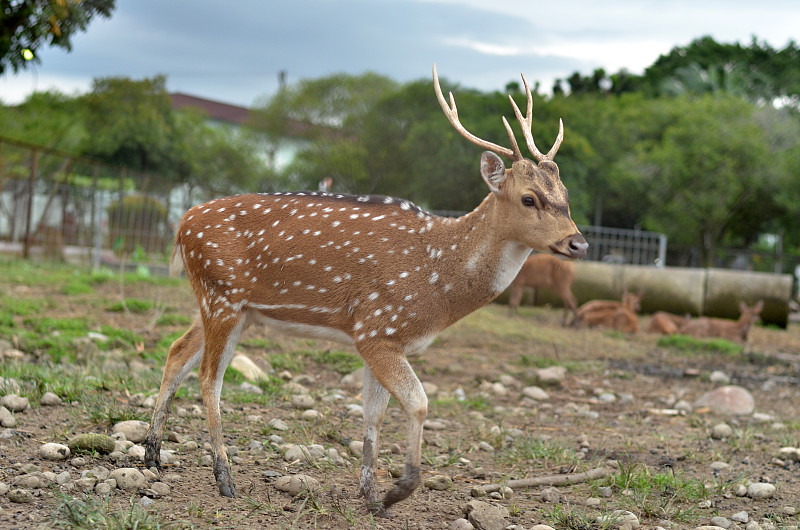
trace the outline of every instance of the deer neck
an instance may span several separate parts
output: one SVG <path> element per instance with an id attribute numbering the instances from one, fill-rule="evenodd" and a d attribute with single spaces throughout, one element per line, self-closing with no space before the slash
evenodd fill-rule
<path id="1" fill-rule="evenodd" d="M 517 275 L 530 252 L 530 248 L 507 237 L 495 197 L 490 193 L 475 210 L 459 218 L 438 218 L 427 234 L 426 248 L 437 270 L 445 271 L 437 281 L 441 284 L 440 298 L 448 313 L 456 320 L 490 301 L 506 289 Z"/>

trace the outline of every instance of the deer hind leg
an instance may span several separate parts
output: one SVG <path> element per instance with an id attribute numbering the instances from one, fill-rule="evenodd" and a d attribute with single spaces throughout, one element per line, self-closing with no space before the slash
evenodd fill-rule
<path id="1" fill-rule="evenodd" d="M 204 323 L 205 335 L 205 347 L 199 370 L 199 377 L 203 401 L 205 406 L 213 453 L 213 468 L 216 481 L 221 495 L 228 497 L 236 497 L 236 492 L 226 451 L 223 441 L 219 403 L 224 373 L 233 356 L 234 349 L 246 325 L 246 318 L 241 314 L 237 314 L 225 321 L 205 319 Z"/>
<path id="2" fill-rule="evenodd" d="M 422 385 L 402 352 L 396 347 L 383 345 L 361 352 L 372 375 L 399 403 L 408 417 L 407 452 L 403 475 L 396 482 L 394 486 L 385 496 L 382 507 L 372 512 L 382 516 L 390 516 L 386 510 L 391 505 L 408 497 L 420 483 L 421 448 L 423 424 L 427 415 L 427 399 Z"/>
<path id="3" fill-rule="evenodd" d="M 144 443 L 145 449 L 145 467 L 160 467 L 160 451 L 163 434 L 169 415 L 173 398 L 182 381 L 188 373 L 199 365 L 203 354 L 204 340 L 202 325 L 198 318 L 192 325 L 188 331 L 171 345 L 165 366 L 160 389 L 151 424 Z"/>
<path id="4" fill-rule="evenodd" d="M 364 496 L 370 512 L 377 514 L 383 510 L 383 503 L 378 494 L 376 480 L 377 457 L 379 449 L 380 430 L 386 408 L 389 402 L 390 394 L 376 379 L 369 368 L 365 365 L 364 372 L 364 386 L 363 391 L 364 413 L 364 443 L 360 484 L 360 493 Z"/>
<path id="5" fill-rule="evenodd" d="M 509 296 L 508 307 L 509 315 L 514 315 L 521 302 L 522 297 L 523 293 L 523 286 L 521 282 L 513 282 L 511 285 L 510 295 Z"/>
<path id="6" fill-rule="evenodd" d="M 577 307 L 577 300 L 572 291 L 568 289 L 561 293 L 561 297 L 564 303 L 564 314 L 562 322 L 562 326 L 567 326 L 567 318 L 568 312 L 572 312 L 572 320 L 569 325 L 572 326 L 572 324 L 576 322 L 578 318 Z"/>

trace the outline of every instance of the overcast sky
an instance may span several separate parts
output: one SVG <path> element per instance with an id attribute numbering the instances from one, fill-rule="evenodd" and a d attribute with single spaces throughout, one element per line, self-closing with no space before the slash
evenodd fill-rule
<path id="1" fill-rule="evenodd" d="M 86 32 L 75 36 L 71 53 L 54 48 L 41 50 L 42 64 L 15 75 L 8 73 L 0 78 L 0 101 L 10 105 L 21 101 L 33 90 L 55 89 L 68 94 L 87 91 L 94 77 L 125 76 L 137 79 L 166 74 L 169 90 L 245 106 L 276 92 L 279 71 L 286 70 L 289 84 L 303 78 L 316 78 L 340 72 L 357 75 L 369 70 L 403 82 L 430 77 L 434 61 L 442 78 L 484 91 L 499 90 L 524 73 L 530 82 L 540 81 L 543 93 L 549 91 L 555 78 L 566 78 L 577 70 L 586 76 L 600 66 L 613 73 L 623 68 L 639 74 L 660 55 L 707 34 L 719 42 L 750 44 L 753 36 L 779 50 L 791 40 L 800 43 L 800 3 L 796 0 L 569 0 L 544 2 L 536 0 L 226 0 L 117 0 L 111 19 L 95 18 Z"/>

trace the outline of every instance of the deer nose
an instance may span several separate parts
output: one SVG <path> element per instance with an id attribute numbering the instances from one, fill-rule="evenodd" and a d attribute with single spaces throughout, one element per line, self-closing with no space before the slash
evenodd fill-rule
<path id="1" fill-rule="evenodd" d="M 568 245 L 568 250 L 572 258 L 577 259 L 581 258 L 586 255 L 589 245 L 581 234 L 577 234 L 571 238 Z"/>

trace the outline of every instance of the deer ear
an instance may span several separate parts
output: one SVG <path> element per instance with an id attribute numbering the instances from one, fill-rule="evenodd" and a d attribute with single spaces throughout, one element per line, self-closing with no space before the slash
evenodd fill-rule
<path id="1" fill-rule="evenodd" d="M 481 176 L 493 193 L 497 194 L 500 192 L 500 188 L 506 177 L 506 169 L 502 160 L 495 153 L 488 151 L 484 151 L 481 157 Z"/>

